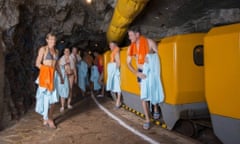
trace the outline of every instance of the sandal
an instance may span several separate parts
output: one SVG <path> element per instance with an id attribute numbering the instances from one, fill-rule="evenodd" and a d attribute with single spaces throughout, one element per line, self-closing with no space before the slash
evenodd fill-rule
<path id="1" fill-rule="evenodd" d="M 116 104 L 114 108 L 116 110 L 117 110 L 121 108 L 121 105 L 117 106 Z"/>
<path id="2" fill-rule="evenodd" d="M 114 109 L 120 109 L 122 105 L 121 102 L 119 105 L 115 105 Z"/>
<path id="3" fill-rule="evenodd" d="M 154 112 L 153 117 L 154 120 L 156 120 L 160 118 L 160 113 L 158 112 Z"/>
<path id="4" fill-rule="evenodd" d="M 147 130 L 150 129 L 150 122 L 147 122 L 143 124 L 143 129 Z"/>

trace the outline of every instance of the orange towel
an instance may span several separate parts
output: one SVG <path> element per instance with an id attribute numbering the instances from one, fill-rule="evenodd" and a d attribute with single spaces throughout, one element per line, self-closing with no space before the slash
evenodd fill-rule
<path id="1" fill-rule="evenodd" d="M 103 69 L 103 59 L 102 55 L 98 55 L 94 60 L 94 64 L 97 65 L 98 70 L 100 74 L 102 73 Z"/>
<path id="2" fill-rule="evenodd" d="M 103 66 L 103 57 L 100 55 L 98 55 L 97 60 L 98 60 L 98 64 L 99 66 Z"/>
<path id="3" fill-rule="evenodd" d="M 142 36 L 140 36 L 139 41 L 139 50 L 137 51 L 136 43 L 131 43 L 130 48 L 128 55 L 133 56 L 137 55 L 138 57 L 138 64 L 144 64 L 146 53 L 147 55 L 149 53 L 149 49 L 148 42 L 146 38 Z"/>
<path id="4" fill-rule="evenodd" d="M 115 55 L 119 52 L 119 48 L 117 47 L 115 47 L 112 52 L 111 54 L 110 61 L 111 62 L 115 62 Z"/>
<path id="5" fill-rule="evenodd" d="M 50 91 L 53 91 L 54 87 L 54 73 L 55 69 L 52 67 L 43 65 L 40 67 L 39 80 L 39 86 L 42 87 L 43 87 Z"/>

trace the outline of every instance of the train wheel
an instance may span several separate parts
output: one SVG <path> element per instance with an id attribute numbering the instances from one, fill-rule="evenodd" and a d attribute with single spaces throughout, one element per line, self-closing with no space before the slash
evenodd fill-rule
<path id="1" fill-rule="evenodd" d="M 197 130 L 196 126 L 192 121 L 188 120 L 179 120 L 176 124 L 174 128 L 174 130 L 184 135 L 191 137 L 193 137 L 197 135 Z"/>
<path id="2" fill-rule="evenodd" d="M 202 142 L 204 143 L 211 144 L 222 144 L 222 142 L 215 136 L 213 130 L 211 129 L 207 128 L 205 129 L 200 131 L 199 134 L 199 135 L 197 139 Z"/>

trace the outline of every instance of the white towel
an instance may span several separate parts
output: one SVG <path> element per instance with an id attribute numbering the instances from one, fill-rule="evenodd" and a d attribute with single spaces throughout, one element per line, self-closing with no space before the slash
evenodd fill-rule
<path id="1" fill-rule="evenodd" d="M 99 79 L 99 75 L 100 77 L 98 69 L 96 65 L 93 65 L 91 68 L 91 75 L 90 79 L 93 83 L 95 92 L 96 90 L 100 90 L 101 88 L 101 86 L 98 81 Z"/>
<path id="2" fill-rule="evenodd" d="M 154 53 L 156 54 L 147 54 L 146 57 L 148 60 L 148 62 L 145 62 L 143 66 L 143 74 L 147 75 L 146 76 L 146 78 L 141 80 L 141 99 L 146 101 L 150 101 L 153 105 L 163 102 L 164 98 L 163 87 L 162 87 L 160 71 L 160 63 L 159 59 L 158 54 Z"/>
<path id="3" fill-rule="evenodd" d="M 121 92 L 120 83 L 120 71 L 116 64 L 117 63 L 108 63 L 107 70 L 108 74 L 107 75 L 107 81 L 106 90 L 108 91 L 120 93 Z"/>
<path id="4" fill-rule="evenodd" d="M 78 71 L 78 85 L 81 90 L 85 92 L 86 90 L 86 81 L 87 77 L 88 67 L 87 63 L 85 61 L 81 60 L 77 65 Z"/>

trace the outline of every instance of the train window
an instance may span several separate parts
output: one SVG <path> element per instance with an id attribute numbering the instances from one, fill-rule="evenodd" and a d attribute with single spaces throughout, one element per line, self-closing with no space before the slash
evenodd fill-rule
<path id="1" fill-rule="evenodd" d="M 203 56 L 203 45 L 198 45 L 194 48 L 193 55 L 194 63 L 199 66 L 203 66 L 204 65 Z"/>

